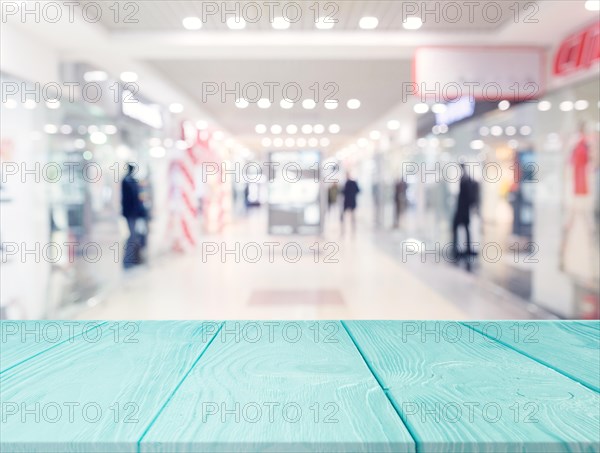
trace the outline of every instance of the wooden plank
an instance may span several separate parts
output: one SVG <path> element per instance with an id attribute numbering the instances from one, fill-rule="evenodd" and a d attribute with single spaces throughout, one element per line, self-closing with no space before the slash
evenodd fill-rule
<path id="1" fill-rule="evenodd" d="M 389 401 L 339 322 L 227 322 L 201 360 L 189 375 L 141 442 L 141 452 L 173 451 L 182 452 L 306 451 L 335 452 L 391 451 L 395 452 L 414 451 L 414 442 Z"/>
<path id="2" fill-rule="evenodd" d="M 345 322 L 346 327 L 374 372 L 384 387 L 417 443 L 417 450 L 431 452 L 536 452 L 599 451 L 600 413 L 600 399 L 597 393 L 537 362 L 458 323 L 429 321 L 423 322 L 366 322 Z"/>
<path id="3" fill-rule="evenodd" d="M 539 322 L 517 321 L 486 322 L 467 322 L 463 323 L 515 350 L 581 383 L 596 392 L 600 392 L 600 332 L 579 322 L 569 321 L 543 321 Z"/>
<path id="4" fill-rule="evenodd" d="M 65 347 L 81 334 L 86 332 L 93 336 L 92 331 L 104 322 L 98 321 L 79 322 L 75 321 L 0 321 L 0 373 L 54 347 L 61 346 Z"/>
<path id="5" fill-rule="evenodd" d="M 97 339 L 80 336 L 66 347 L 54 348 L 0 375 L 0 387 L 2 394 L 2 442 L 0 450 L 4 452 L 60 452 L 65 451 L 98 452 L 134 452 L 141 437 L 154 418 L 200 356 L 215 334 L 218 326 L 214 323 L 186 322 L 108 322 L 97 329 Z"/>

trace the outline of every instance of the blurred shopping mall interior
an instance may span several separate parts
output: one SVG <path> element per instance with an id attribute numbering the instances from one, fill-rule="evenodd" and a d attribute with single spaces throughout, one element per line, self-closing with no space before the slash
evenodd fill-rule
<path id="1" fill-rule="evenodd" d="M 600 319 L 600 177 L 600 1 L 346 1 L 233 1 L 2 2 L 0 72 L 2 87 L 0 165 L 0 319 Z"/>

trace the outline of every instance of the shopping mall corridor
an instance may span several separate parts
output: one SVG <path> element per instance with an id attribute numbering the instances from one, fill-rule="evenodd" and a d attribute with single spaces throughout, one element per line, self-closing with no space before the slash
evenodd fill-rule
<path id="1" fill-rule="evenodd" d="M 531 310 L 531 306 L 505 291 L 449 263 L 422 262 L 416 257 L 403 260 L 399 247 L 403 240 L 401 230 L 396 232 L 375 230 L 366 212 L 359 216 L 355 233 L 349 228 L 342 234 L 337 213 L 330 213 L 323 237 L 268 236 L 266 212 L 258 210 L 230 225 L 219 235 L 205 236 L 194 250 L 185 254 L 173 254 L 157 259 L 130 271 L 124 271 L 116 287 L 103 297 L 94 299 L 93 306 L 80 307 L 72 316 L 78 319 L 515 319 L 546 318 L 547 314 Z"/>

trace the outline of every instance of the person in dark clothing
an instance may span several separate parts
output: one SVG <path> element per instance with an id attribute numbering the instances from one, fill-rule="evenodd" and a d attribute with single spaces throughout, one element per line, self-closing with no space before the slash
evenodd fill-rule
<path id="1" fill-rule="evenodd" d="M 344 230 L 344 218 L 346 211 L 350 211 L 352 228 L 353 232 L 355 231 L 356 220 L 355 217 L 355 210 L 357 206 L 357 196 L 360 191 L 359 187 L 356 181 L 352 179 L 350 174 L 347 174 L 347 179 L 342 191 L 343 199 L 343 206 L 341 216 L 342 233 Z"/>
<path id="2" fill-rule="evenodd" d="M 458 230 L 459 226 L 463 226 L 466 234 L 466 241 L 465 250 L 463 255 L 466 257 L 467 269 L 470 269 L 470 257 L 472 253 L 471 249 L 470 232 L 470 212 L 477 200 L 477 195 L 478 191 L 477 184 L 468 174 L 464 164 L 460 164 L 462 175 L 460 181 L 459 193 L 453 223 L 453 241 L 452 248 L 455 261 L 460 258 L 458 247 Z"/>
<path id="3" fill-rule="evenodd" d="M 122 214 L 127 221 L 129 232 L 129 237 L 126 243 L 124 261 L 124 266 L 127 268 L 139 263 L 139 253 L 141 246 L 141 239 L 136 231 L 136 223 L 138 220 L 146 217 L 146 210 L 140 196 L 140 191 L 139 184 L 136 180 L 133 175 L 135 168 L 133 164 L 128 164 L 128 172 L 122 182 L 122 197 L 121 201 L 122 207 Z"/>
<path id="4" fill-rule="evenodd" d="M 400 218 L 407 206 L 407 184 L 402 177 L 395 183 L 394 190 L 394 228 L 399 228 Z"/>

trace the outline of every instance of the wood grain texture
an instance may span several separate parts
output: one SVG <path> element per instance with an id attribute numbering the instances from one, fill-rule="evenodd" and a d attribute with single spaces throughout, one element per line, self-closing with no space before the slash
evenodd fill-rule
<path id="1" fill-rule="evenodd" d="M 66 347 L 52 348 L 0 375 L 0 383 L 2 406 L 2 452 L 134 452 L 142 435 L 178 385 L 197 360 L 216 331 L 215 323 L 185 322 L 108 322 L 97 329 L 99 336 L 87 338 L 82 334 Z"/>
<path id="2" fill-rule="evenodd" d="M 537 322 L 517 321 L 491 322 L 469 322 L 463 323 L 485 334 L 543 364 L 556 370 L 594 390 L 600 393 L 600 332 L 594 328 L 592 323 L 586 323 L 571 321 L 541 321 Z"/>
<path id="3" fill-rule="evenodd" d="M 250 452 L 362 451 L 394 452 L 415 451 L 412 439 L 380 387 L 339 322 L 306 322 L 292 323 L 274 321 L 269 328 L 269 322 L 227 322 L 198 364 L 194 368 L 141 442 L 141 451 L 146 452 Z"/>
<path id="4" fill-rule="evenodd" d="M 416 441 L 418 452 L 588 452 L 600 450 L 600 399 L 597 393 L 529 358 L 458 323 L 436 322 L 402 322 L 356 321 L 345 325 L 395 405 Z"/>
<path id="5" fill-rule="evenodd" d="M 55 347 L 65 347 L 83 332 L 88 332 L 100 325 L 103 321 L 90 321 L 86 322 L 70 321 L 0 321 L 0 374 L 6 370 L 24 361 Z"/>

